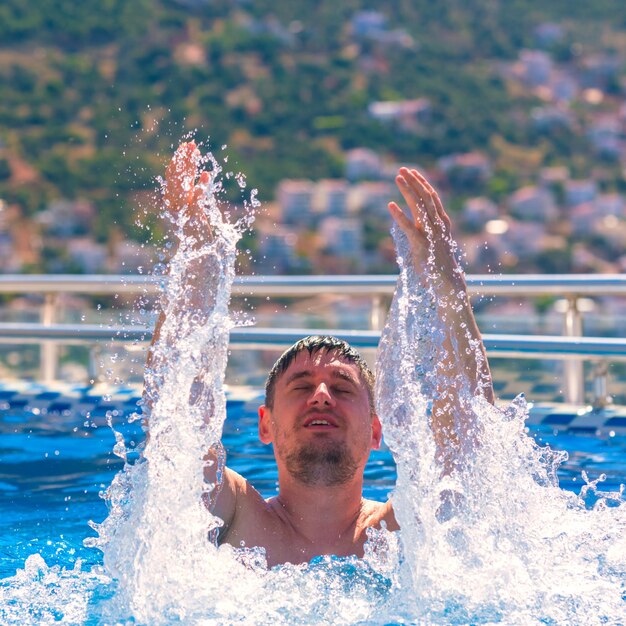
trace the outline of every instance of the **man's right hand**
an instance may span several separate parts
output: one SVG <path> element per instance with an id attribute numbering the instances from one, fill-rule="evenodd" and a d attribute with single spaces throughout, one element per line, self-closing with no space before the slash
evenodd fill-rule
<path id="1" fill-rule="evenodd" d="M 202 200 L 210 180 L 209 172 L 200 169 L 201 154 L 194 142 L 180 144 L 166 169 L 163 191 L 163 197 L 166 209 L 173 219 L 178 220 L 181 216 L 184 220 L 183 229 L 183 234 L 194 239 L 193 247 L 198 247 L 211 238 L 212 230 L 204 210 Z"/>

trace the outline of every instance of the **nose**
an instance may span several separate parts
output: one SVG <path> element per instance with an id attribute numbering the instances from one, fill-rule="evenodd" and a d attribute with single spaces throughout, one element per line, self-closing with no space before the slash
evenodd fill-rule
<path id="1" fill-rule="evenodd" d="M 312 406 L 320 405 L 325 406 L 335 406 L 335 401 L 326 384 L 322 382 L 315 388 L 308 401 L 308 404 Z"/>

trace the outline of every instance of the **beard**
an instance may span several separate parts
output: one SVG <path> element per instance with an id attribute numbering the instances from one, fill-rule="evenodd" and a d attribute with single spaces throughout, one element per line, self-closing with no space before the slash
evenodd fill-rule
<path id="1" fill-rule="evenodd" d="M 357 463 L 345 445 L 339 442 L 325 442 L 326 445 L 311 445 L 294 450 L 288 453 L 285 458 L 286 469 L 293 478 L 307 486 L 321 486 L 330 487 L 342 485 L 350 481 L 354 476 L 358 468 Z"/>

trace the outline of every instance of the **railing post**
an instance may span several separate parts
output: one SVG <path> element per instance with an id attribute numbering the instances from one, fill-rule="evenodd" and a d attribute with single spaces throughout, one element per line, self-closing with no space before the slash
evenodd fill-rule
<path id="1" fill-rule="evenodd" d="M 584 372 L 583 361 L 579 359 L 573 359 L 564 361 L 564 377 L 565 399 L 568 403 L 577 404 L 583 404 L 585 399 L 584 390 Z M 569 337 L 581 337 L 583 332 L 582 316 L 578 307 L 577 296 L 569 296 L 567 299 L 567 308 L 565 312 L 564 323 L 564 336 Z"/>
<path id="2" fill-rule="evenodd" d="M 91 346 L 89 350 L 88 361 L 88 375 L 90 383 L 91 384 L 95 383 L 98 379 L 100 369 L 99 364 L 99 360 L 101 357 L 101 348 L 100 344 L 96 344 Z"/>
<path id="3" fill-rule="evenodd" d="M 382 330 L 385 324 L 386 312 L 383 306 L 383 299 L 380 295 L 372 297 L 370 316 L 370 330 Z"/>
<path id="4" fill-rule="evenodd" d="M 612 403 L 612 399 L 608 392 L 608 363 L 603 360 L 596 364 L 593 371 L 593 397 L 592 401 L 594 408 L 602 408 Z"/>
<path id="5" fill-rule="evenodd" d="M 41 343 L 40 354 L 40 374 L 43 382 L 52 382 L 56 380 L 58 361 L 58 345 L 50 341 L 46 341 Z M 41 315 L 41 323 L 45 326 L 52 326 L 55 321 L 55 315 L 58 298 L 58 294 L 54 293 L 46 293 Z"/>

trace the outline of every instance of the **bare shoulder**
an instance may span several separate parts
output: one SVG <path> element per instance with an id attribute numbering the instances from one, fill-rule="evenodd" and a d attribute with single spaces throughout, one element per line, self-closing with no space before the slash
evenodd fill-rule
<path id="1" fill-rule="evenodd" d="M 393 531 L 399 530 L 399 526 L 395 517 L 391 500 L 384 502 L 380 502 L 363 499 L 361 522 L 362 526 L 380 528 L 383 521 L 388 530 Z"/>
<path id="2" fill-rule="evenodd" d="M 249 511 L 256 512 L 264 511 L 268 508 L 266 502 L 259 492 L 250 484 L 248 480 L 230 468 L 225 468 L 223 490 L 229 492 L 226 497 L 232 500 L 233 512 L 233 516 L 238 516 Z"/>
<path id="3" fill-rule="evenodd" d="M 220 534 L 220 541 L 231 543 L 234 536 L 247 535 L 250 529 L 256 525 L 264 526 L 265 519 L 270 513 L 268 504 L 257 490 L 241 475 L 229 468 L 225 468 L 222 489 L 215 506 L 215 514 L 225 522 Z"/>

